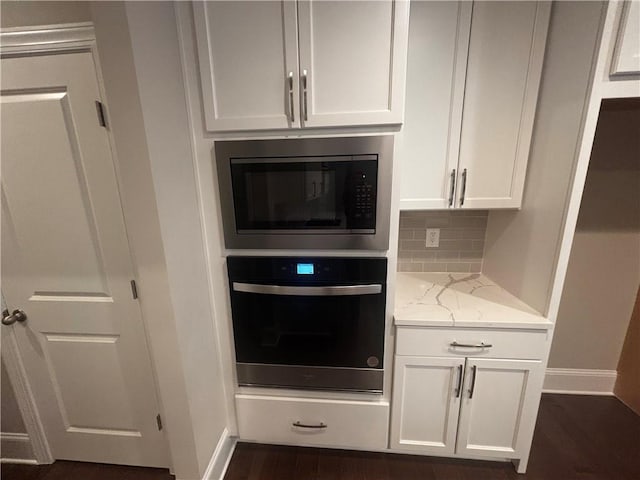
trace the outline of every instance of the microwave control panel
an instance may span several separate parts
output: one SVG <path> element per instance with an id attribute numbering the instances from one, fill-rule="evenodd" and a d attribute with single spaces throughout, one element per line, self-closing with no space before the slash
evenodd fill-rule
<path id="1" fill-rule="evenodd" d="M 375 207 L 375 196 L 372 184 L 363 181 L 363 182 L 356 185 L 355 190 L 355 200 L 354 219 L 369 219 L 373 218 Z"/>

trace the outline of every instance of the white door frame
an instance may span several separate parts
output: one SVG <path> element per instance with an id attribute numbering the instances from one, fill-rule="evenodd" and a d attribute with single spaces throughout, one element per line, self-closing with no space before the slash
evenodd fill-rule
<path id="1" fill-rule="evenodd" d="M 73 51 L 91 52 L 96 70 L 97 81 L 101 98 L 106 98 L 97 49 L 94 27 L 91 22 L 8 28 L 0 30 L 0 56 L 27 56 L 36 53 L 57 53 Z M 2 334 L 6 336 L 3 342 L 4 347 L 2 353 L 10 382 L 15 392 L 17 402 L 27 430 L 37 464 L 51 464 L 54 460 L 27 376 L 19 350 L 13 329 L 3 329 Z M 111 131 L 107 129 L 111 155 L 113 163 L 117 162 L 114 138 Z M 162 401 L 157 386 L 157 379 L 154 378 L 154 386 L 162 414 Z M 146 323 L 141 309 L 142 322 Z M 167 461 L 171 465 L 171 454 Z M 154 359 L 150 357 L 153 366 Z M 167 453 L 170 451 L 167 444 Z M 131 261 L 136 262 L 132 256 Z M 155 366 L 153 368 L 155 377 Z"/>

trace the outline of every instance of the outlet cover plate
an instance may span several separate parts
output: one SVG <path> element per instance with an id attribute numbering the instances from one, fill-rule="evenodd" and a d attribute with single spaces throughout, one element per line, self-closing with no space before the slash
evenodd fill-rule
<path id="1" fill-rule="evenodd" d="M 438 227 L 433 229 L 427 229 L 426 232 L 426 244 L 425 244 L 427 248 L 435 248 L 439 247 L 440 230 Z"/>

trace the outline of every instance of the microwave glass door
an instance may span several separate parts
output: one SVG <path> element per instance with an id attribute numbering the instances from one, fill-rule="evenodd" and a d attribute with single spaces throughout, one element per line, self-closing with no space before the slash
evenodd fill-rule
<path id="1" fill-rule="evenodd" d="M 231 158 L 231 172 L 237 233 L 256 233 L 260 232 L 281 233 L 349 233 L 353 232 L 375 233 L 376 217 L 377 155 L 349 156 L 268 158 Z"/>

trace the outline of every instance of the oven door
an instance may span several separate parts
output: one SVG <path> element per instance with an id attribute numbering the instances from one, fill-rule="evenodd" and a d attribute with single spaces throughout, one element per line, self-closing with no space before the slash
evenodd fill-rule
<path id="1" fill-rule="evenodd" d="M 382 393 L 385 289 L 383 284 L 321 285 L 273 285 L 232 282 L 232 301 L 234 334 L 239 385 L 248 385 L 374 392 Z"/>

